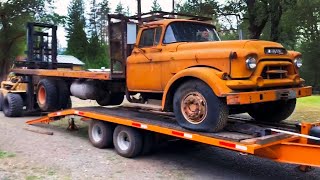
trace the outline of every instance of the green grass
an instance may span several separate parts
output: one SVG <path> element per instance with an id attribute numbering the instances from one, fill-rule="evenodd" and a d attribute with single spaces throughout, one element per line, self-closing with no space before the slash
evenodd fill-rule
<path id="1" fill-rule="evenodd" d="M 32 176 L 28 176 L 24 179 L 29 180 L 39 180 L 43 178 L 37 176 L 31 175 Z"/>
<path id="2" fill-rule="evenodd" d="M 4 151 L 1 151 L 0 149 L 0 159 L 9 158 L 11 157 L 15 157 L 15 154 L 13 153 L 8 152 Z"/>
<path id="3" fill-rule="evenodd" d="M 320 111 L 320 97 L 319 95 L 315 95 L 313 96 L 301 98 L 298 98 L 296 108 L 294 112 L 288 119 L 290 121 L 304 121 L 311 122 L 320 121 L 320 115 L 319 117 Z"/>

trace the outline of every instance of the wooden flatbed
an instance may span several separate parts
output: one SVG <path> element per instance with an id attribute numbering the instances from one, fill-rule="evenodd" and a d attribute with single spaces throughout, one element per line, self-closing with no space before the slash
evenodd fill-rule
<path id="1" fill-rule="evenodd" d="M 23 75 L 33 75 L 37 76 L 54 77 L 74 78 L 81 79 L 87 79 L 106 80 L 111 80 L 111 77 L 110 72 L 93 72 L 81 70 L 81 71 L 68 70 L 46 69 L 24 69 L 16 68 L 11 70 L 11 72 L 13 72 L 17 74 L 18 75 L 22 74 Z"/>
<path id="2" fill-rule="evenodd" d="M 72 116 L 79 116 L 85 121 L 91 120 L 110 123 L 116 126 L 122 126 L 129 127 L 136 130 L 141 131 L 153 132 L 157 134 L 167 135 L 189 140 L 210 145 L 228 149 L 270 159 L 276 161 L 301 165 L 301 167 L 310 167 L 308 166 L 320 167 L 320 144 L 308 144 L 308 138 L 316 139 L 318 143 L 320 138 L 309 136 L 305 133 L 310 131 L 310 127 L 319 126 L 320 123 L 302 123 L 301 129 L 297 129 L 294 125 L 290 124 L 275 125 L 255 124 L 246 122 L 242 122 L 241 118 L 234 118 L 230 117 L 229 123 L 223 132 L 211 133 L 206 133 L 187 130 L 179 126 L 171 114 L 161 112 L 157 110 L 133 107 L 81 107 L 77 108 L 50 113 L 43 117 L 33 120 L 27 122 L 28 124 L 47 123 L 59 120 L 64 117 Z M 279 130 L 282 133 L 274 132 L 268 134 L 268 132 Z"/>

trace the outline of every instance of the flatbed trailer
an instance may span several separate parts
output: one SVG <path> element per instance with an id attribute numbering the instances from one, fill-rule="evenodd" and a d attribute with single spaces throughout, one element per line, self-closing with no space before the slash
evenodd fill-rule
<path id="1" fill-rule="evenodd" d="M 312 167 L 320 167 L 320 139 L 318 135 L 312 136 L 311 130 L 318 131 L 320 127 L 320 122 L 314 123 L 302 123 L 298 125 L 285 123 L 275 124 L 263 124 L 247 119 L 229 116 L 229 123 L 223 131 L 215 133 L 204 133 L 187 130 L 179 126 L 176 122 L 172 114 L 159 111 L 152 108 L 132 107 L 116 106 L 118 107 L 82 107 L 54 112 L 34 120 L 26 121 L 29 125 L 41 123 L 50 123 L 68 117 L 72 119 L 76 116 L 81 118 L 82 121 L 90 121 L 88 133 L 91 143 L 98 148 L 114 147 L 119 155 L 131 158 L 141 154 L 144 151 L 150 150 L 156 135 L 166 135 L 172 137 L 184 139 L 252 155 L 269 159 L 275 161 L 300 165 L 299 170 L 306 171 Z"/>

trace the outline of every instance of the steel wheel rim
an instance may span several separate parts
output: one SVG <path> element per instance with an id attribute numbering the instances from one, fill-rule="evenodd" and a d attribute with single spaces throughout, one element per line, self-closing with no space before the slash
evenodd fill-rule
<path id="1" fill-rule="evenodd" d="M 94 125 L 92 129 L 92 137 L 95 142 L 100 142 L 102 139 L 102 130 L 100 126 L 96 125 Z"/>
<path id="2" fill-rule="evenodd" d="M 203 95 L 198 92 L 189 92 L 182 98 L 181 103 L 181 111 L 184 117 L 189 123 L 194 124 L 199 124 L 202 122 L 203 122 L 207 115 L 208 110 L 207 105 L 206 99 L 203 96 Z"/>
<path id="3" fill-rule="evenodd" d="M 130 145 L 130 140 L 128 134 L 125 132 L 120 132 L 117 138 L 118 145 L 121 150 L 124 151 L 128 150 Z"/>
<path id="4" fill-rule="evenodd" d="M 46 91 L 44 87 L 42 86 L 41 86 L 38 91 L 38 102 L 41 104 L 45 104 L 46 100 Z"/>

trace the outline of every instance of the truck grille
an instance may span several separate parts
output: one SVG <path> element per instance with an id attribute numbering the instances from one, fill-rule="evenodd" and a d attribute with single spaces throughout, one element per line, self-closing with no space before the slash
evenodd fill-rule
<path id="1" fill-rule="evenodd" d="M 282 79 L 287 78 L 288 74 L 288 67 L 286 66 L 268 66 L 264 67 L 264 68 L 261 74 L 261 75 L 263 78 L 264 79 Z"/>

